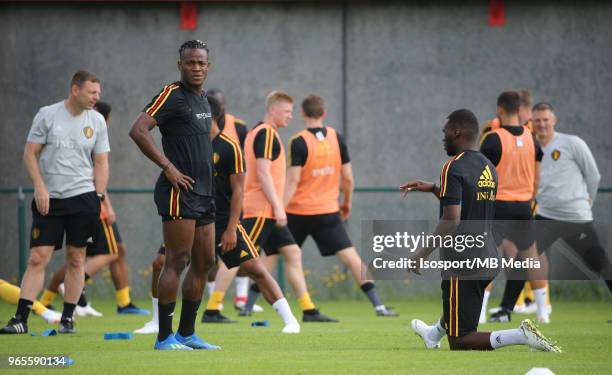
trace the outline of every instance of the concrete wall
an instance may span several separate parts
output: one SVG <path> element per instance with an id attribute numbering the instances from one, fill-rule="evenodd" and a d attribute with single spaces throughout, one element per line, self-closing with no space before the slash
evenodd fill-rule
<path id="1" fill-rule="evenodd" d="M 462 106 L 473 109 L 481 121 L 492 117 L 498 92 L 520 87 L 531 89 L 536 100 L 548 100 L 557 107 L 560 131 L 578 134 L 588 142 L 599 164 L 603 186 L 612 186 L 612 132 L 607 122 L 612 116 L 610 101 L 612 46 L 612 6 L 589 1 L 576 5 L 548 3 L 535 5 L 507 4 L 507 26 L 497 29 L 487 26 L 487 5 L 479 1 L 465 5 L 429 5 L 423 2 L 368 2 L 349 5 L 346 10 L 346 131 L 358 186 L 395 186 L 408 178 L 436 179 L 445 156 L 441 144 L 441 128 L 446 114 Z M 278 87 L 287 90 L 299 100 L 310 91 L 321 94 L 327 101 L 330 124 L 342 129 L 343 62 L 342 57 L 342 4 L 330 3 L 200 4 L 198 30 L 180 31 L 178 4 L 112 4 L 29 4 L 0 4 L 0 82 L 3 88 L 0 92 L 0 187 L 30 185 L 21 163 L 23 144 L 37 108 L 65 98 L 71 73 L 82 67 L 101 76 L 103 98 L 114 106 L 111 126 L 111 187 L 152 187 L 158 171 L 138 150 L 126 133 L 140 110 L 163 85 L 179 78 L 175 67 L 178 46 L 187 39 L 198 38 L 209 43 L 213 65 L 207 86 L 225 89 L 231 111 L 253 124 L 262 117 L 265 94 Z M 161 238 L 159 221 L 150 195 L 116 195 L 114 199 L 123 236 L 127 244 L 136 294 L 145 295 L 148 282 L 146 269 Z M 357 194 L 353 218 L 348 228 L 358 245 L 360 220 L 376 218 L 433 218 L 437 212 L 435 201 L 417 196 L 401 202 L 396 194 Z M 0 276 L 13 280 L 17 275 L 17 236 L 15 195 L 3 195 L 0 201 Z M 311 271 L 309 280 L 319 288 L 321 296 L 335 295 L 324 286 L 334 273 L 335 260 L 321 260 L 310 242 L 305 249 L 305 264 Z M 610 220 L 610 197 L 601 195 L 595 209 L 598 218 Z M 292 125 L 282 135 L 286 138 L 301 127 L 297 110 Z M 341 290 L 354 291 L 346 282 Z"/>

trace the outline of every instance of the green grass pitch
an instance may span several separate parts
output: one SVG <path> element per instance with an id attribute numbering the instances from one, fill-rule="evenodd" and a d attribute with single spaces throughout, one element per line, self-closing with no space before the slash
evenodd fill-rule
<path id="1" fill-rule="evenodd" d="M 65 371 L 111 375 L 144 374 L 215 374 L 219 373 L 278 374 L 463 374 L 523 374 L 533 367 L 548 367 L 556 374 L 612 374 L 612 324 L 607 322 L 612 316 L 611 302 L 555 302 L 551 324 L 541 327 L 544 333 L 558 341 L 565 352 L 561 354 L 532 352 L 526 347 L 511 347 L 492 352 L 450 352 L 445 338 L 441 349 L 433 351 L 425 350 L 421 340 L 410 331 L 410 320 L 417 317 L 432 323 L 440 313 L 440 302 L 435 299 L 407 299 L 389 303 L 402 314 L 400 318 L 377 318 L 366 301 L 327 301 L 319 303 L 322 311 L 341 320 L 338 324 L 303 323 L 300 335 L 284 335 L 280 333 L 283 324 L 268 305 L 265 312 L 249 318 L 241 318 L 238 324 L 221 325 L 201 324 L 198 315 L 197 332 L 208 341 L 223 347 L 221 351 L 161 352 L 153 350 L 154 335 L 137 335 L 134 340 L 116 341 L 105 341 L 102 334 L 107 331 L 130 331 L 141 326 L 149 318 L 140 316 L 116 316 L 112 301 L 93 301 L 93 305 L 105 314 L 102 318 L 78 318 L 77 323 L 78 334 L 54 337 L 0 336 L 0 354 L 52 353 L 67 354 L 77 362 L 67 370 L 0 370 L 6 374 L 29 373 L 42 374 L 48 372 L 55 374 Z M 515 323 L 481 325 L 480 330 L 515 328 L 523 315 L 514 314 Z M 31 316 L 29 330 L 38 333 L 50 327 L 38 317 Z M 14 307 L 0 302 L 0 319 L 5 323 L 14 311 Z M 270 327 L 251 327 L 249 322 L 264 319 L 270 320 Z M 227 315 L 234 318 L 236 312 L 227 310 Z M 147 301 L 137 301 L 142 306 L 148 306 Z M 177 310 L 175 321 L 176 329 L 179 314 Z"/>

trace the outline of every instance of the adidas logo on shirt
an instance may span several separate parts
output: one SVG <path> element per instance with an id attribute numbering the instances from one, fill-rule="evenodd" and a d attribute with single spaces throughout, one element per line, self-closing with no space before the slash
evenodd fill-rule
<path id="1" fill-rule="evenodd" d="M 481 175 L 478 182 L 478 187 L 483 188 L 495 188 L 496 184 L 494 180 L 493 181 L 493 176 L 489 167 L 490 166 L 486 166 Z"/>

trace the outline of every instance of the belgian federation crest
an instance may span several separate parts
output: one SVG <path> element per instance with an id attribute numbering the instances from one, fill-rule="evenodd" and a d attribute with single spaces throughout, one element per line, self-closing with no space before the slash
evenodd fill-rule
<path id="1" fill-rule="evenodd" d="M 89 139 L 93 136 L 94 132 L 93 128 L 89 126 L 88 126 L 83 129 L 83 132 L 86 138 Z"/>
<path id="2" fill-rule="evenodd" d="M 561 152 L 559 150 L 555 149 L 552 153 L 551 155 L 553 160 L 556 161 L 560 158 Z"/>

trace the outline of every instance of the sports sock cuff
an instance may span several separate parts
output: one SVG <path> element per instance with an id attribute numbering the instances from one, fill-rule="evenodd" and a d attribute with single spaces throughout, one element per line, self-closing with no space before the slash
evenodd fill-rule
<path id="1" fill-rule="evenodd" d="M 30 312 L 32 308 L 33 303 L 32 301 L 21 298 L 20 298 L 18 302 L 17 310 L 15 315 L 24 321 L 27 321 Z"/>
<path id="2" fill-rule="evenodd" d="M 125 287 L 116 291 L 116 297 L 117 305 L 122 308 L 130 304 L 131 302 L 129 287 Z"/>
<path id="3" fill-rule="evenodd" d="M 224 298 L 225 292 L 219 291 L 214 291 L 208 300 L 206 309 L 209 310 L 220 310 L 220 308 L 223 302 Z"/>
<path id="4" fill-rule="evenodd" d="M 375 284 L 371 282 L 367 282 L 363 284 L 360 287 L 363 292 L 366 293 L 372 289 L 375 288 Z"/>
<path id="5" fill-rule="evenodd" d="M 64 320 L 72 320 L 73 317 L 76 304 L 69 303 L 64 301 L 64 305 L 61 319 Z"/>
<path id="6" fill-rule="evenodd" d="M 251 291 L 253 292 L 260 293 L 260 288 L 256 285 L 258 284 L 253 283 L 250 288 Z"/>
<path id="7" fill-rule="evenodd" d="M 302 296 L 298 298 L 298 301 L 300 308 L 302 311 L 315 309 L 315 306 L 312 301 L 308 292 L 307 292 L 302 295 Z"/>
<path id="8" fill-rule="evenodd" d="M 48 309 L 39 302 L 38 301 L 34 301 L 32 308 L 32 311 L 38 315 L 42 315 L 44 312 L 48 310 Z"/>
<path id="9" fill-rule="evenodd" d="M 87 299 L 85 295 L 85 292 L 84 289 L 80 296 L 78 301 L 77 304 L 80 307 L 84 307 L 88 305 Z"/>
<path id="10" fill-rule="evenodd" d="M 57 293 L 47 289 L 46 288 L 40 300 L 40 302 L 45 306 L 47 306 L 51 304 L 57 296 L 59 294 Z"/>

